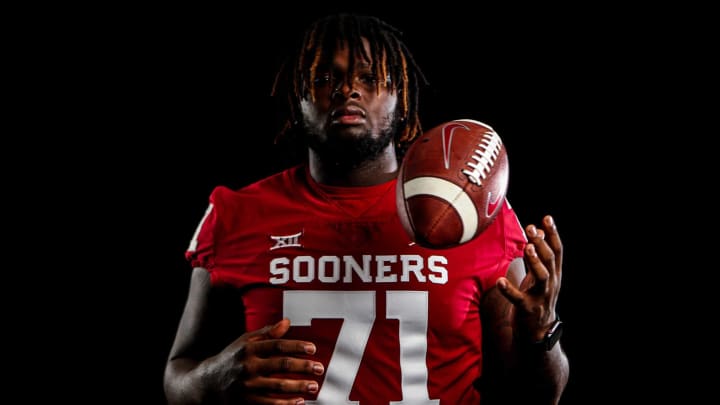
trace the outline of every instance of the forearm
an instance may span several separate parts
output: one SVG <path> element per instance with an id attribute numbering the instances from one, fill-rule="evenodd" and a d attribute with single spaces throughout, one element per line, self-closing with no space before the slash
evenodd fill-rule
<path id="1" fill-rule="evenodd" d="M 514 373 L 522 383 L 521 404 L 557 405 L 567 383 L 569 374 L 569 362 L 559 343 L 549 351 L 541 351 L 533 350 L 520 352 Z"/>
<path id="2" fill-rule="evenodd" d="M 206 362 L 198 362 L 191 359 L 183 358 L 180 358 L 169 361 L 166 367 L 164 378 L 164 387 L 167 400 L 169 405 L 188 405 L 205 404 L 209 403 L 211 395 L 206 383 L 209 379 L 208 377 L 209 371 Z"/>

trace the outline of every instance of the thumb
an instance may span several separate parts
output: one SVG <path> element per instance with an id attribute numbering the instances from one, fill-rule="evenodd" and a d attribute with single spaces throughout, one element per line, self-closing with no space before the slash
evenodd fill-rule
<path id="1" fill-rule="evenodd" d="M 272 325 L 268 325 L 262 328 L 245 334 L 239 338 L 249 341 L 257 341 L 271 339 L 276 339 L 281 337 L 289 330 L 290 324 L 289 319 L 285 318 L 280 321 Z"/>
<path id="2" fill-rule="evenodd" d="M 268 337 L 273 338 L 279 338 L 286 334 L 290 327 L 290 320 L 287 318 L 285 318 L 270 327 L 267 333 Z"/>
<path id="3" fill-rule="evenodd" d="M 514 304 L 518 304 L 522 302 L 523 297 L 523 293 L 514 286 L 504 277 L 501 277 L 497 280 L 496 285 L 502 294 L 510 301 Z"/>

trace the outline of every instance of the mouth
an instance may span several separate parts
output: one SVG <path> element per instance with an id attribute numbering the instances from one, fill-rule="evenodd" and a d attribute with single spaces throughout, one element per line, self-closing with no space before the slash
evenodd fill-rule
<path id="1" fill-rule="evenodd" d="M 364 122 L 366 117 L 366 112 L 362 108 L 355 106 L 351 105 L 347 105 L 336 109 L 332 111 L 330 116 L 332 124 L 339 124 L 352 125 L 359 124 Z"/>

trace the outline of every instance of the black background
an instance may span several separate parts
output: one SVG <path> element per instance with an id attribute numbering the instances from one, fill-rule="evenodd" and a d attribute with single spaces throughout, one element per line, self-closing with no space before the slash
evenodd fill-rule
<path id="1" fill-rule="evenodd" d="M 558 311 L 567 325 L 562 343 L 571 362 L 571 377 L 562 405 L 610 401 L 618 390 L 632 389 L 643 359 L 625 353 L 642 338 L 615 335 L 634 319 L 633 330 L 642 330 L 645 324 L 635 316 L 642 310 L 623 305 L 631 283 L 618 281 L 617 271 L 629 282 L 638 265 L 617 258 L 644 223 L 617 225 L 630 208 L 629 194 L 649 185 L 644 169 L 625 166 L 632 153 L 627 141 L 642 142 L 653 135 L 642 131 L 644 114 L 635 108 L 638 101 L 655 95 L 645 76 L 649 65 L 642 55 L 653 58 L 656 40 L 636 32 L 637 15 L 608 10 L 555 10 L 547 6 L 499 10 L 479 4 L 469 9 L 436 4 L 431 7 L 408 6 L 391 11 L 381 7 L 334 6 L 320 10 L 267 6 L 253 11 L 180 7 L 97 12 L 93 21 L 76 30 L 71 48 L 82 56 L 82 63 L 70 64 L 80 86 L 64 80 L 61 87 L 83 101 L 67 115 L 81 123 L 78 132 L 84 134 L 82 160 L 68 165 L 86 179 L 79 188 L 85 222 L 91 223 L 82 240 L 98 254 L 78 277 L 96 284 L 85 290 L 88 301 L 77 305 L 88 333 L 74 344 L 94 361 L 85 378 L 112 400 L 163 404 L 163 368 L 186 297 L 190 269 L 182 256 L 206 207 L 209 193 L 217 184 L 240 187 L 286 166 L 272 144 L 276 122 L 269 95 L 275 73 L 294 40 L 313 19 L 333 11 L 357 11 L 378 16 L 404 31 L 407 43 L 431 84 L 420 101 L 425 129 L 456 118 L 472 118 L 493 125 L 507 146 L 511 170 L 508 197 L 523 223 L 537 223 L 546 213 L 554 216 L 565 245 L 565 265 Z M 629 390 L 627 398 L 643 394 Z M 609 368 L 613 377 L 603 377 Z"/>

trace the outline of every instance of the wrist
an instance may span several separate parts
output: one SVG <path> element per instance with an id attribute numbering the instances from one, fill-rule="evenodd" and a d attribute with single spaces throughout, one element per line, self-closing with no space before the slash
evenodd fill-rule
<path id="1" fill-rule="evenodd" d="M 533 331 L 521 329 L 517 330 L 516 339 L 518 348 L 524 351 L 539 352 L 543 352 L 552 350 L 559 340 L 563 332 L 564 325 L 560 318 L 556 315 L 554 320 L 541 329 Z"/>
<path id="2" fill-rule="evenodd" d="M 545 331 L 540 339 L 533 342 L 531 344 L 533 348 L 539 351 L 548 351 L 552 350 L 559 340 L 562 335 L 564 329 L 564 325 L 562 321 L 556 315 L 556 318 Z"/>

